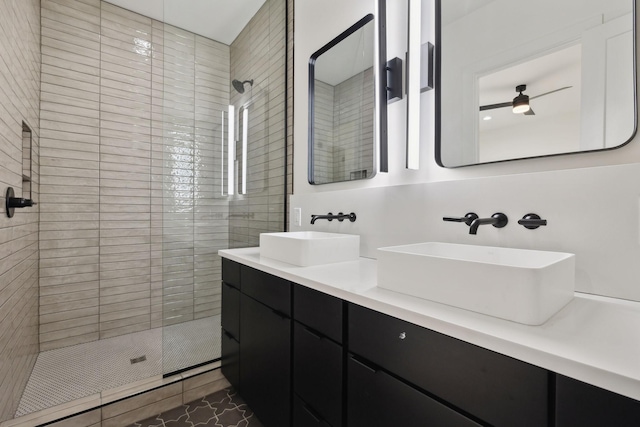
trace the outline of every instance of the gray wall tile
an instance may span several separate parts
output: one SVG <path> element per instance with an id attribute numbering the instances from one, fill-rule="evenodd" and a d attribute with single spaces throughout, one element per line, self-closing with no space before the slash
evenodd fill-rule
<path id="1" fill-rule="evenodd" d="M 40 45 L 40 2 L 36 0 L 12 1 L 0 2 L 0 50 L 2 54 L 0 70 L 0 153 L 5 161 L 0 162 L 0 186 L 3 192 L 9 186 L 13 187 L 18 197 L 23 196 L 28 197 L 29 183 L 22 183 L 23 170 L 29 170 L 28 158 L 31 157 L 31 197 L 39 202 L 39 174 L 40 128 L 39 119 L 41 50 Z M 39 350 L 38 337 L 38 218 L 39 206 L 27 209 L 17 209 L 13 218 L 6 217 L 3 205 L 0 209 L 0 391 L 0 421 L 12 418 Z M 22 121 L 31 127 L 32 148 L 30 156 L 23 152 L 22 139 Z"/>

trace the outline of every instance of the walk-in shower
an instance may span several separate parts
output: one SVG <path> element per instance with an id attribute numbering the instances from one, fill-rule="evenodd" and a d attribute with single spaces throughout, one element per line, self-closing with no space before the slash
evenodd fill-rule
<path id="1" fill-rule="evenodd" d="M 139 14 L 135 0 L 41 0 L 42 55 L 40 125 L 40 181 L 39 216 L 40 273 L 34 319 L 38 319 L 39 353 L 20 365 L 20 375 L 31 376 L 11 397 L 0 391 L 0 422 L 67 402 L 102 394 L 133 382 L 170 375 L 220 358 L 221 262 L 217 250 L 258 245 L 260 232 L 283 231 L 285 222 L 287 145 L 286 59 L 287 0 L 245 0 L 255 11 L 235 33 L 218 40 L 199 33 L 198 27 L 164 22 L 162 18 L 174 15 L 165 0 L 163 11 Z M 252 76 L 243 82 L 231 76 Z M 260 53 L 250 47 L 261 45 Z M 228 191 L 232 179 L 235 191 Z"/>

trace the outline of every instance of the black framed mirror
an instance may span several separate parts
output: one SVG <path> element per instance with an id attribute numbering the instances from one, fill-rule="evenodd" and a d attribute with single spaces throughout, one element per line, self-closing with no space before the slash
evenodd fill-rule
<path id="1" fill-rule="evenodd" d="M 532 2 L 521 0 L 436 0 L 437 85 L 436 100 L 436 161 L 442 167 L 456 167 L 573 153 L 607 150 L 623 146 L 634 137 L 637 129 L 635 0 L 543 0 Z"/>
<path id="2" fill-rule="evenodd" d="M 386 89 L 383 77 L 385 52 L 384 37 L 377 36 L 384 33 L 384 3 L 380 1 L 377 20 L 372 13 L 364 17 L 313 54 L 309 61 L 309 133 L 308 180 L 310 184 L 322 184 L 371 178 L 379 171 L 386 171 L 387 156 L 386 149 L 387 138 Z"/>

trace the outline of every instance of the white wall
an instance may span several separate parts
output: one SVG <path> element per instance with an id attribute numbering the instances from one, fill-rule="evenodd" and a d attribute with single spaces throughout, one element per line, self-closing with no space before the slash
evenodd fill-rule
<path id="1" fill-rule="evenodd" d="M 389 111 L 389 130 L 390 172 L 362 181 L 313 186 L 306 183 L 307 129 L 307 63 L 309 55 L 375 7 L 373 0 L 349 1 L 349 8 L 337 0 L 327 0 L 320 3 L 296 2 L 295 64 L 294 185 L 291 208 L 302 207 L 303 226 L 290 225 L 292 231 L 306 229 L 360 234 L 362 239 L 361 251 L 364 256 L 375 257 L 375 247 L 429 240 L 565 251 L 576 253 L 578 266 L 578 290 L 640 301 L 640 270 L 636 265 L 640 255 L 640 183 L 640 137 L 620 149 L 594 153 L 585 153 L 484 165 L 455 169 L 439 168 L 434 161 L 434 106 L 433 91 L 423 94 L 421 117 L 421 171 L 404 170 L 405 128 L 404 101 L 391 104 Z M 388 3 L 388 57 L 404 56 L 406 30 L 406 11 L 401 0 Z M 465 225 L 442 222 L 442 216 L 464 215 L 467 211 L 474 211 L 484 217 L 500 210 L 508 214 L 511 224 L 500 230 L 486 226 L 481 227 L 477 236 L 469 236 Z M 313 227 L 308 222 L 310 214 L 330 212 L 356 212 L 359 218 L 355 223 L 318 221 Z M 531 231 L 517 225 L 517 220 L 528 212 L 535 212 L 549 220 L 549 227 Z"/>

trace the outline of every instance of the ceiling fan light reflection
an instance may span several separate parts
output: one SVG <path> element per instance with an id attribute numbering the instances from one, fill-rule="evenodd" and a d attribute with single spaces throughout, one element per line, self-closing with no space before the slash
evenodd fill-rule
<path id="1" fill-rule="evenodd" d="M 524 94 L 520 93 L 520 95 L 516 96 L 513 101 L 513 113 L 516 114 L 524 113 L 530 110 L 529 100 L 529 96 Z"/>

